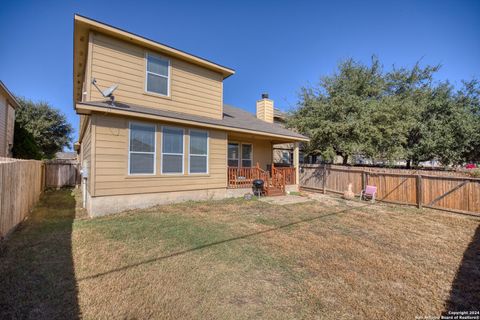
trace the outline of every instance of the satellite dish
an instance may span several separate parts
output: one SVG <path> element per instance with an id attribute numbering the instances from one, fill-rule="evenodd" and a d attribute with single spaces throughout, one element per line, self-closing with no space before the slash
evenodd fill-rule
<path id="1" fill-rule="evenodd" d="M 103 91 L 102 94 L 105 97 L 111 97 L 112 93 L 117 89 L 118 85 L 119 84 L 115 84 L 113 85 L 109 88 Z"/>
<path id="2" fill-rule="evenodd" d="M 106 98 L 110 98 L 112 104 L 113 106 L 114 100 L 113 92 L 118 88 L 118 84 L 115 84 L 110 87 L 109 88 L 102 91 L 97 85 L 96 82 L 97 82 L 95 78 L 93 78 L 92 81 L 92 83 L 96 88 L 102 95 L 102 96 Z"/>

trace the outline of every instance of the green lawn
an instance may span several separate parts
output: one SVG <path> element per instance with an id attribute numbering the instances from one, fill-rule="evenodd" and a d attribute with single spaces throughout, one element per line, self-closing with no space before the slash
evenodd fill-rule
<path id="1" fill-rule="evenodd" d="M 289 319 L 296 318 L 333 319 L 414 318 L 418 316 L 437 316 L 448 310 L 480 309 L 480 219 L 437 211 L 345 201 L 334 197 L 319 195 L 316 201 L 284 206 L 273 205 L 253 200 L 234 199 L 222 201 L 191 202 L 136 211 L 102 218 L 90 219 L 77 206 L 79 196 L 69 190 L 47 192 L 28 220 L 0 248 L 0 318 L 27 319 L 77 318 L 96 319 L 195 318 L 218 319 Z"/>

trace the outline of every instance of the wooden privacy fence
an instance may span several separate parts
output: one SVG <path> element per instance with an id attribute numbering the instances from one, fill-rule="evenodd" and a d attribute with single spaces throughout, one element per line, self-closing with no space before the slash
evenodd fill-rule
<path id="1" fill-rule="evenodd" d="M 74 160 L 50 160 L 45 162 L 45 173 L 46 179 L 45 186 L 51 188 L 72 187 L 80 184 L 80 180 L 79 167 L 78 161 Z"/>
<path id="2" fill-rule="evenodd" d="M 8 159 L 0 158 L 0 239 L 4 238 L 11 231 L 22 221 L 26 218 L 30 211 L 37 202 L 44 188 L 44 177 L 43 162 L 34 160 L 26 160 Z"/>
<path id="3" fill-rule="evenodd" d="M 410 172 L 406 173 L 390 172 L 376 172 L 370 168 L 366 170 L 330 165 L 302 165 L 300 172 L 300 186 L 304 188 L 338 193 L 342 193 L 348 188 L 348 184 L 352 183 L 354 193 L 359 194 L 366 184 L 377 186 L 377 200 L 400 204 L 411 205 L 464 213 L 480 213 L 480 179 L 459 176 L 435 175 L 435 172 L 416 174 Z"/>

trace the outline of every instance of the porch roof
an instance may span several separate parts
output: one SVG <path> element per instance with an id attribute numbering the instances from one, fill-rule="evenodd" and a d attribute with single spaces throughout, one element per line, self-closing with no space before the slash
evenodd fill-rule
<path id="1" fill-rule="evenodd" d="M 94 101 L 90 102 L 78 102 L 76 106 L 77 113 L 82 114 L 88 114 L 92 112 L 107 112 L 113 114 L 126 115 L 130 116 L 148 118 L 166 121 L 193 125 L 197 126 L 208 127 L 230 131 L 248 133 L 253 133 L 258 135 L 282 138 L 291 141 L 308 141 L 309 138 L 300 134 L 284 128 L 278 124 L 268 123 L 257 118 L 252 114 L 239 108 L 228 105 L 223 105 L 223 119 L 217 119 L 159 109 L 155 109 L 134 104 L 128 104 L 121 102 L 116 102 L 112 105 L 110 102 L 102 101 Z"/>

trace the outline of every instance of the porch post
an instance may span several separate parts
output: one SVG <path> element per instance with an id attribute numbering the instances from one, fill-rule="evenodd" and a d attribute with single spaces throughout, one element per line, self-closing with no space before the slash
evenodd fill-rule
<path id="1" fill-rule="evenodd" d="M 293 164 L 295 168 L 295 184 L 298 185 L 299 185 L 299 146 L 299 142 L 295 142 L 294 144 L 293 157 Z"/>

